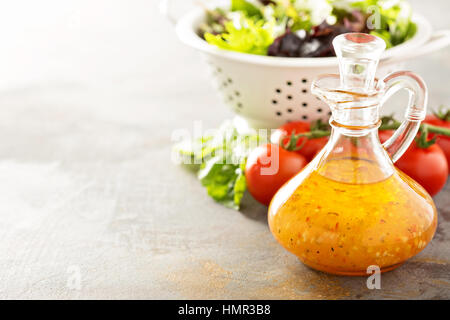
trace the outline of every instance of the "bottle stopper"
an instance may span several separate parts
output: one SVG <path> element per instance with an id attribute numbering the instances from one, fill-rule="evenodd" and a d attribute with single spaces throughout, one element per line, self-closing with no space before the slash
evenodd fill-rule
<path id="1" fill-rule="evenodd" d="M 333 46 L 339 61 L 341 89 L 362 92 L 370 91 L 373 87 L 378 63 L 381 56 L 386 47 L 385 43 L 382 39 L 372 35 L 363 33 L 346 33 L 335 37 L 333 41 Z"/>

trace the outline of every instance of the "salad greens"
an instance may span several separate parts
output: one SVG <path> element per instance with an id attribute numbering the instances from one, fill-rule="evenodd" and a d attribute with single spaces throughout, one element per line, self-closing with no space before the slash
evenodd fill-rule
<path id="1" fill-rule="evenodd" d="M 273 34 L 273 22 L 265 22 L 262 20 L 255 21 L 248 18 L 242 18 L 239 27 L 235 27 L 234 23 L 230 21 L 225 23 L 225 32 L 219 35 L 214 35 L 210 33 L 205 33 L 205 40 L 211 44 L 213 44 L 220 48 L 235 51 L 260 55 L 265 55 L 269 46 L 273 43 L 274 39 Z"/>
<path id="2" fill-rule="evenodd" d="M 231 11 L 239 11 L 243 12 L 249 17 L 255 17 L 259 19 L 262 18 L 262 14 L 260 9 L 256 6 L 249 2 L 245 0 L 231 0 Z"/>
<path id="3" fill-rule="evenodd" d="M 352 7 L 360 10 L 363 12 L 373 12 L 373 8 L 378 8 L 380 15 L 380 27 L 369 32 L 372 34 L 378 36 L 386 41 L 387 48 L 400 44 L 413 37 L 416 31 L 416 25 L 411 20 L 412 10 L 410 6 L 407 2 L 399 0 L 390 1 L 369 0 L 353 2 Z"/>
<path id="4" fill-rule="evenodd" d="M 260 136 L 253 132 L 245 133 L 239 133 L 231 121 L 226 121 L 216 132 L 198 138 L 191 141 L 183 141 L 174 147 L 175 152 L 185 160 L 186 165 L 196 172 L 199 180 L 206 189 L 208 194 L 216 201 L 230 208 L 237 210 L 240 208 L 241 200 L 246 190 L 245 165 L 248 154 L 252 149 L 261 143 L 268 141 L 267 137 Z"/>
<path id="5" fill-rule="evenodd" d="M 388 48 L 402 43 L 413 37 L 416 31 L 416 26 L 411 20 L 412 9 L 406 0 L 261 0 L 230 0 L 229 8 L 217 8 L 213 10 L 207 10 L 206 21 L 200 26 L 199 33 L 207 42 L 223 49 L 253 54 L 292 57 L 311 57 L 330 56 L 334 55 L 331 43 L 334 37 L 342 33 L 353 32 L 371 33 L 384 39 Z"/>

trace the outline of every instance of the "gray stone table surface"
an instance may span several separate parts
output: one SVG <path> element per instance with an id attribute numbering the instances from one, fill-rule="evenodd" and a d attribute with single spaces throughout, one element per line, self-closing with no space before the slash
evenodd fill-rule
<path id="1" fill-rule="evenodd" d="M 193 174 L 170 162 L 172 131 L 181 128 L 192 129 L 194 120 L 202 120 L 205 127 L 212 128 L 233 115 L 220 104 L 209 81 L 198 53 L 180 44 L 171 25 L 158 14 L 158 2 L 154 0 L 43 1 L 4 1 L 0 6 L 0 27 L 3 47 L 0 53 L 0 269 L 0 298 L 112 299 L 117 298 L 212 298 L 299 299 L 450 298 L 450 185 L 435 198 L 440 214 L 438 231 L 433 241 L 424 251 L 397 270 L 382 275 L 382 290 L 367 290 L 365 278 L 350 278 L 327 275 L 307 268 L 275 242 L 267 227 L 265 208 L 246 195 L 241 213 L 227 209 L 211 201 Z M 423 75 L 430 88 L 430 106 L 450 103 L 450 48 L 410 63 L 409 68 Z M 450 1 L 414 1 L 414 6 L 438 28 L 449 28 Z"/>

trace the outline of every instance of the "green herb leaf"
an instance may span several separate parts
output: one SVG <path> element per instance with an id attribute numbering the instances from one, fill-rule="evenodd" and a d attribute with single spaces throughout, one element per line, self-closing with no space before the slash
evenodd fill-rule
<path id="1" fill-rule="evenodd" d="M 242 198 L 246 190 L 245 163 L 249 152 L 255 147 L 262 143 L 267 142 L 268 137 L 260 137 L 255 132 L 243 133 L 239 133 L 232 123 L 227 120 L 213 135 L 205 136 L 189 141 L 184 141 L 176 145 L 174 149 L 197 174 L 198 178 L 207 191 L 208 195 L 221 204 L 232 209 L 239 210 Z"/>
<path id="2" fill-rule="evenodd" d="M 234 187 L 234 205 L 238 208 L 239 208 L 241 201 L 242 198 L 246 190 L 247 184 L 246 185 L 245 168 L 245 163 L 242 163 L 237 171 L 238 175 L 235 182 Z"/>

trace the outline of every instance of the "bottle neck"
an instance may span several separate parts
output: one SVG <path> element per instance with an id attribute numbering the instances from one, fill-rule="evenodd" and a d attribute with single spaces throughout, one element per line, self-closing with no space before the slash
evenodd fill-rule
<path id="1" fill-rule="evenodd" d="M 318 173 L 330 179 L 344 183 L 361 184 L 373 183 L 385 180 L 393 174 L 395 169 L 389 156 L 379 141 L 378 132 L 379 123 L 369 126 L 344 126 L 334 120 L 330 121 L 332 129 L 329 141 L 322 153 L 318 158 L 316 165 Z"/>
<path id="2" fill-rule="evenodd" d="M 337 128 L 343 128 L 342 134 L 346 132 L 349 135 L 364 135 L 366 132 L 365 128 L 369 130 L 380 127 L 378 109 L 378 105 L 376 105 L 372 107 L 365 107 L 353 106 L 347 109 L 340 110 L 338 107 L 333 109 L 331 120 L 331 125 Z M 346 128 L 349 130 L 344 130 Z"/>
<path id="3" fill-rule="evenodd" d="M 379 119 L 379 114 L 378 110 L 384 94 L 383 90 L 378 87 L 378 80 L 375 81 L 375 85 L 369 90 L 364 90 L 358 89 L 353 90 L 341 89 L 339 86 L 339 75 L 324 75 L 316 79 L 313 83 L 311 88 L 312 92 L 327 104 L 328 104 L 332 112 L 332 118 L 338 125 L 349 127 L 370 127 L 376 125 Z"/>

